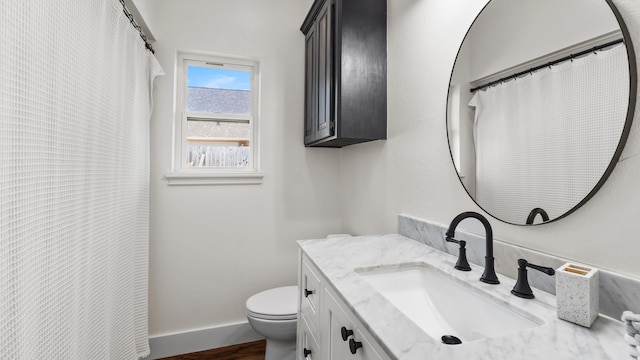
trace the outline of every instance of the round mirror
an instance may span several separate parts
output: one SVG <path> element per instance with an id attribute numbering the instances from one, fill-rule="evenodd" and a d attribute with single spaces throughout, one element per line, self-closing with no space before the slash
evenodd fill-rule
<path id="1" fill-rule="evenodd" d="M 451 76 L 447 108 L 447 130 L 451 156 L 461 182 L 469 195 L 482 209 L 498 220 L 517 225 L 536 224 L 557 220 L 574 211 L 587 201 L 603 184 L 613 169 L 623 149 L 632 121 L 636 95 L 636 69 L 633 49 L 628 32 L 617 10 L 609 0 L 491 0 L 477 17 L 468 31 L 459 50 Z"/>

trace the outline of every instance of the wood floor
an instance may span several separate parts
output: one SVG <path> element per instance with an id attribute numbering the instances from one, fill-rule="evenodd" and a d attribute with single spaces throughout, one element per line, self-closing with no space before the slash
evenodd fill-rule
<path id="1" fill-rule="evenodd" d="M 264 353 L 266 344 L 266 340 L 259 341 L 241 344 L 220 348 L 194 353 L 187 354 L 164 358 L 160 360 L 265 360 Z"/>

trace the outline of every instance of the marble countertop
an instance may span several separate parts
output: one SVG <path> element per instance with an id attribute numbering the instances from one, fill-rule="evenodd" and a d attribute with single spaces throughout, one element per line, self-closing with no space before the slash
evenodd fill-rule
<path id="1" fill-rule="evenodd" d="M 555 296 L 534 288 L 535 299 L 524 299 L 513 296 L 510 292 L 515 283 L 514 279 L 498 274 L 501 284 L 491 285 L 479 282 L 483 267 L 473 265 L 470 273 L 454 270 L 455 257 L 398 234 L 376 236 L 344 237 L 315 240 L 299 240 L 298 244 L 372 335 L 391 357 L 404 360 L 417 359 L 444 359 L 448 360 L 463 359 L 514 359 L 581 360 L 629 359 L 623 337 L 624 330 L 622 322 L 601 315 L 589 329 L 558 319 L 556 315 Z M 416 262 L 426 263 L 464 281 L 466 285 L 491 293 L 495 297 L 544 320 L 544 325 L 523 330 L 509 336 L 476 340 L 453 346 L 440 343 L 429 336 L 361 278 L 353 269 L 364 267 L 385 266 Z"/>

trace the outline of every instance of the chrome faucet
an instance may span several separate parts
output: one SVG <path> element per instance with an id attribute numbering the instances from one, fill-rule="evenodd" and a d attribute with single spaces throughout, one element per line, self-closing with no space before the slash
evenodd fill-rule
<path id="1" fill-rule="evenodd" d="M 455 217 L 452 221 L 446 233 L 446 240 L 449 241 L 454 240 L 456 228 L 461 221 L 467 218 L 474 218 L 480 221 L 483 225 L 485 229 L 486 245 L 485 265 L 485 269 L 480 279 L 483 282 L 491 284 L 499 284 L 500 282 L 497 277 L 494 267 L 493 246 L 493 237 L 491 225 L 485 217 L 478 213 L 474 212 L 464 212 Z"/>

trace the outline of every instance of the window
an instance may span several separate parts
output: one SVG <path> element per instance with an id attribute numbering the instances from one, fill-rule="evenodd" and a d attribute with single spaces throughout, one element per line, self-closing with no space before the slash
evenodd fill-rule
<path id="1" fill-rule="evenodd" d="M 166 176 L 170 184 L 195 184 L 261 183 L 262 175 L 259 171 L 258 122 L 258 63 L 252 60 L 184 53 L 178 53 L 176 73 L 176 103 L 173 172 Z"/>

